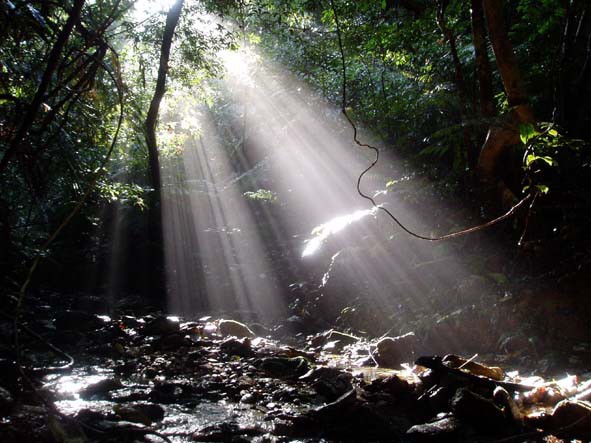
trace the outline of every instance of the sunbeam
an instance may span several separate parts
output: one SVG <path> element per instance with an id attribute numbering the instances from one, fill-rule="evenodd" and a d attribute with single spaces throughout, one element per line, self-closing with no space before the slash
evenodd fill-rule
<path id="1" fill-rule="evenodd" d="M 303 83 L 259 55 L 251 47 L 237 51 L 225 51 L 222 56 L 227 74 L 223 81 L 209 83 L 215 99 L 208 105 L 187 104 L 191 101 L 177 97 L 168 113 L 169 127 L 187 134 L 186 127 L 193 127 L 193 134 L 185 137 L 179 157 L 166 160 L 163 172 L 163 211 L 170 303 L 173 311 L 184 314 L 210 310 L 271 321 L 283 312 L 288 301 L 285 292 L 288 284 L 303 275 L 318 275 L 323 308 L 317 313 L 335 319 L 348 302 L 338 294 L 357 293 L 356 300 L 366 299 L 364 327 L 379 335 L 393 329 L 400 333 L 428 313 L 446 310 L 448 293 L 435 294 L 436 288 L 453 288 L 460 279 L 471 275 L 459 250 L 462 239 L 440 247 L 404 236 L 356 193 L 357 176 L 372 161 L 372 152 L 358 148 L 352 141 L 350 128 L 337 110 L 318 99 Z M 377 195 L 380 204 L 397 214 L 404 214 L 404 221 L 425 232 L 452 228 L 449 223 L 439 226 L 438 219 L 445 219 L 448 210 L 436 201 L 418 208 L 410 197 L 426 184 L 407 175 L 395 157 L 391 156 L 361 183 L 364 192 Z M 440 334 L 429 339 L 432 346 L 469 341 L 442 327 Z"/>

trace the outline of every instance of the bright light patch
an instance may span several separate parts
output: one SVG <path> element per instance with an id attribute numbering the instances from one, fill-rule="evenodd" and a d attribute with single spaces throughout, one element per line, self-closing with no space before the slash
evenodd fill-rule
<path id="1" fill-rule="evenodd" d="M 347 215 L 336 217 L 328 222 L 316 227 L 312 232 L 313 238 L 306 241 L 306 245 L 302 253 L 302 257 L 310 256 L 318 251 L 326 240 L 331 236 L 341 231 L 351 224 L 356 222 L 370 215 L 375 215 L 379 207 L 374 207 L 367 210 L 359 210 Z"/>
<path id="2" fill-rule="evenodd" d="M 241 47 L 240 49 L 232 51 L 233 50 L 225 50 L 220 53 L 220 58 L 225 69 L 226 73 L 230 80 L 247 87 L 254 87 L 254 81 L 252 76 L 252 72 L 256 66 L 259 60 L 259 56 L 253 51 L 247 47 Z"/>

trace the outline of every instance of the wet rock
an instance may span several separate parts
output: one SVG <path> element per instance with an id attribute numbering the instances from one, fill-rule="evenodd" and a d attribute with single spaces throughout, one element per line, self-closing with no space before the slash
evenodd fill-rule
<path id="1" fill-rule="evenodd" d="M 124 388 L 119 378 L 106 378 L 96 383 L 89 385 L 80 391 L 80 396 L 83 398 L 100 397 L 104 397 L 108 392 L 119 389 Z"/>
<path id="2" fill-rule="evenodd" d="M 406 434 L 411 441 L 419 443 L 436 442 L 453 442 L 457 441 L 458 433 L 461 427 L 461 423 L 457 418 L 451 417 L 446 417 L 444 418 L 427 423 L 415 425 L 406 431 Z"/>
<path id="3" fill-rule="evenodd" d="M 330 330 L 320 334 L 316 335 L 311 339 L 310 344 L 314 348 L 327 346 L 330 343 L 332 343 L 331 349 L 342 349 L 344 346 L 353 344 L 359 341 L 359 338 L 349 334 L 344 333 L 334 330 Z"/>
<path id="4" fill-rule="evenodd" d="M 114 412 L 122 419 L 128 421 L 136 423 L 140 423 L 147 426 L 151 425 L 153 422 L 162 420 L 164 417 L 164 410 L 160 405 L 146 403 L 145 404 L 125 405 L 115 405 L 113 408 Z"/>
<path id="5" fill-rule="evenodd" d="M 451 399 L 454 392 L 451 387 L 447 386 L 434 386 L 427 392 L 425 398 L 430 411 L 434 413 L 438 413 L 448 409 L 450 399 Z"/>
<path id="6" fill-rule="evenodd" d="M 550 419 L 550 423 L 552 430 L 561 436 L 586 440 L 591 439 L 591 406 L 587 402 L 564 400 L 557 404 L 553 411 Z"/>
<path id="7" fill-rule="evenodd" d="M 27 443 L 32 442 L 47 443 L 51 443 L 56 441 L 47 425 L 48 419 L 47 408 L 43 407 L 27 405 L 22 405 L 14 409 L 9 418 L 0 420 L 0 440 L 3 443 Z"/>
<path id="8" fill-rule="evenodd" d="M 381 392 L 387 393 L 395 397 L 404 396 L 412 393 L 414 389 L 412 387 L 408 382 L 395 375 L 393 375 L 383 378 L 378 378 L 372 381 L 369 385 L 365 386 L 365 390 L 372 393 Z"/>
<path id="9" fill-rule="evenodd" d="M 347 411 L 349 411 L 359 405 L 360 401 L 356 389 L 351 389 L 351 390 L 332 402 L 313 410 L 312 412 L 313 416 L 317 417 L 325 421 L 333 421 Z"/>
<path id="10" fill-rule="evenodd" d="M 484 376 L 499 381 L 504 380 L 504 375 L 503 370 L 499 367 L 492 367 L 473 361 L 469 361 L 457 355 L 450 354 L 443 357 L 442 361 L 446 366 L 454 368 L 460 368 L 463 370 L 475 375 Z"/>
<path id="11" fill-rule="evenodd" d="M 253 356 L 254 353 L 251 347 L 251 342 L 249 338 L 244 338 L 241 340 L 234 338 L 230 338 L 221 343 L 220 348 L 221 351 L 229 355 L 235 355 L 241 357 L 247 358 Z"/>
<path id="12" fill-rule="evenodd" d="M 240 399 L 240 403 L 247 404 L 255 404 L 257 400 L 257 396 L 256 396 L 252 393 L 246 393 L 242 395 Z"/>
<path id="13" fill-rule="evenodd" d="M 497 386 L 493 393 L 493 398 L 496 404 L 501 407 L 505 414 L 507 418 L 517 425 L 521 424 L 522 420 L 522 415 L 515 401 L 508 391 L 502 387 Z"/>
<path id="14" fill-rule="evenodd" d="M 506 420 L 504 412 L 490 400 L 475 393 L 465 388 L 459 388 L 456 392 L 450 402 L 451 409 L 456 417 L 473 425 L 477 428 L 484 431 L 495 432 L 505 427 L 510 423 Z"/>
<path id="15" fill-rule="evenodd" d="M 184 335 L 175 333 L 163 336 L 158 342 L 157 345 L 161 350 L 168 351 L 173 351 L 178 349 L 189 344 L 189 342 Z"/>
<path id="16" fill-rule="evenodd" d="M 69 310 L 60 312 L 55 316 L 54 321 L 55 328 L 59 331 L 66 331 L 88 332 L 103 327 L 105 324 L 104 320 L 98 317 L 94 314 L 76 310 Z"/>
<path id="17" fill-rule="evenodd" d="M 386 337 L 380 340 L 377 344 L 377 352 L 375 356 L 376 360 L 381 366 L 395 369 L 399 368 L 400 364 L 414 360 L 413 359 L 414 351 L 417 341 L 415 334 L 411 332 L 401 336 L 395 337 Z"/>
<path id="18" fill-rule="evenodd" d="M 10 392 L 4 388 L 0 387 L 0 416 L 4 416 L 8 414 L 14 404 L 14 400 Z"/>
<path id="19" fill-rule="evenodd" d="M 164 316 L 160 316 L 148 322 L 140 331 L 143 335 L 150 336 L 154 336 L 159 335 L 159 336 L 171 334 L 179 332 L 180 328 L 180 322 L 176 319 Z"/>
<path id="20" fill-rule="evenodd" d="M 263 434 L 262 430 L 255 427 L 242 427 L 235 423 L 222 423 L 215 425 L 206 427 L 195 433 L 192 436 L 193 441 L 214 442 L 234 442 L 251 441 L 244 437 L 252 437 Z"/>
<path id="21" fill-rule="evenodd" d="M 249 327 L 244 324 L 234 320 L 220 320 L 218 324 L 218 332 L 223 336 L 233 336 L 239 338 L 252 338 L 256 336 Z"/>
<path id="22" fill-rule="evenodd" d="M 349 373 L 335 368 L 321 367 L 309 371 L 303 376 L 299 380 L 313 381 L 312 387 L 318 394 L 323 396 L 329 401 L 333 401 L 351 390 L 353 387 L 351 383 L 353 376 Z"/>
<path id="23" fill-rule="evenodd" d="M 259 364 L 260 369 L 270 374 L 271 376 L 279 378 L 287 378 L 300 377 L 309 371 L 309 362 L 303 357 L 286 358 L 280 357 L 269 357 L 261 360 Z"/>

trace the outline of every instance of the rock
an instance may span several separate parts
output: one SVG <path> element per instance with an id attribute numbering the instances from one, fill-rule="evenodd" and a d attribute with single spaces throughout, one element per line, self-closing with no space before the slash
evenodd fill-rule
<path id="1" fill-rule="evenodd" d="M 459 388 L 456 392 L 450 402 L 450 405 L 453 412 L 454 416 L 473 425 L 480 430 L 494 432 L 506 427 L 510 423 L 506 420 L 504 412 L 490 400 L 475 393 L 465 388 Z"/>
<path id="2" fill-rule="evenodd" d="M 160 405 L 146 403 L 145 404 L 125 405 L 120 405 L 118 404 L 113 407 L 114 412 L 122 419 L 130 422 L 139 423 L 149 426 L 154 422 L 164 419 L 164 410 Z"/>
<path id="3" fill-rule="evenodd" d="M 324 397 L 329 401 L 333 401 L 352 389 L 352 374 L 335 368 L 321 367 L 310 371 L 299 379 L 302 380 L 313 380 L 314 382 L 312 386 L 316 392 Z"/>
<path id="4" fill-rule="evenodd" d="M 504 375 L 503 370 L 499 367 L 490 367 L 477 362 L 467 360 L 456 355 L 450 354 L 443 357 L 442 361 L 446 366 L 454 368 L 460 368 L 463 370 L 475 375 L 484 376 L 499 381 L 504 380 Z"/>
<path id="5" fill-rule="evenodd" d="M 451 417 L 448 417 L 427 423 L 412 426 L 411 428 L 406 431 L 406 434 L 411 441 L 419 443 L 428 442 L 453 442 L 457 441 L 458 432 L 461 427 L 461 423 L 457 418 Z"/>
<path id="6" fill-rule="evenodd" d="M 180 328 L 180 324 L 178 320 L 173 318 L 164 316 L 160 316 L 152 320 L 145 325 L 140 331 L 143 335 L 150 336 L 160 336 L 167 335 L 179 332 Z"/>
<path id="7" fill-rule="evenodd" d="M 105 325 L 105 321 L 93 314 L 82 311 L 74 310 L 66 310 L 55 315 L 54 324 L 58 331 L 66 331 L 88 332 L 102 327 Z"/>
<path id="8" fill-rule="evenodd" d="M 106 378 L 96 383 L 89 385 L 80 391 L 80 396 L 83 398 L 90 398 L 94 396 L 98 396 L 101 397 L 111 391 L 123 388 L 123 384 L 121 382 L 118 378 Z"/>
<path id="9" fill-rule="evenodd" d="M 309 371 L 309 362 L 303 357 L 286 358 L 278 357 L 269 357 L 261 360 L 260 363 L 260 369 L 270 374 L 271 376 L 279 378 L 289 378 L 302 376 Z"/>
<path id="10" fill-rule="evenodd" d="M 244 324 L 234 320 L 225 320 L 221 319 L 223 320 L 219 320 L 218 327 L 218 331 L 220 335 L 225 336 L 233 336 L 239 338 L 252 338 L 256 335 Z"/>
<path id="11" fill-rule="evenodd" d="M 557 404 L 553 411 L 550 419 L 550 423 L 553 431 L 557 433 L 561 436 L 565 436 L 569 439 L 576 438 L 576 439 L 589 440 L 591 437 L 591 405 L 585 402 L 568 400 L 563 400 Z"/>
<path id="12" fill-rule="evenodd" d="M 349 334 L 344 333 L 334 330 L 330 330 L 320 334 L 313 337 L 310 342 L 310 345 L 315 348 L 319 347 L 323 347 L 330 343 L 335 343 L 330 349 L 341 349 L 347 345 L 353 344 L 359 341 L 359 338 Z"/>
<path id="13" fill-rule="evenodd" d="M 386 337 L 380 340 L 377 344 L 377 352 L 375 357 L 380 366 L 394 369 L 399 368 L 400 364 L 411 361 L 413 360 L 413 356 L 417 341 L 415 334 L 412 332 L 396 337 Z"/>
<path id="14" fill-rule="evenodd" d="M 519 426 L 522 422 L 522 414 L 515 401 L 508 391 L 502 387 L 497 386 L 493 393 L 493 398 L 496 404 L 502 408 L 505 413 L 506 417 Z"/>
<path id="15" fill-rule="evenodd" d="M 240 403 L 247 404 L 255 404 L 257 400 L 257 398 L 254 394 L 250 393 L 246 393 L 242 395 L 240 399 Z"/>
<path id="16" fill-rule="evenodd" d="M 178 349 L 189 344 L 188 340 L 186 339 L 184 335 L 175 333 L 163 336 L 158 342 L 158 345 L 161 350 L 168 351 L 173 351 Z"/>
<path id="17" fill-rule="evenodd" d="M 236 443 L 244 441 L 249 441 L 252 439 L 246 439 L 243 437 L 253 437 L 264 433 L 261 429 L 254 427 L 242 427 L 235 423 L 223 423 L 206 427 L 195 433 L 192 436 L 193 441 L 216 442 L 232 442 Z"/>
<path id="18" fill-rule="evenodd" d="M 230 338 L 222 342 L 220 346 L 220 350 L 225 353 L 229 355 L 235 355 L 241 357 L 247 358 L 253 356 L 254 353 L 251 347 L 251 342 L 249 338 L 244 338 L 241 340 L 234 338 Z"/>
<path id="19" fill-rule="evenodd" d="M 332 421 L 342 416 L 345 411 L 349 411 L 359 405 L 360 403 L 356 389 L 351 389 L 351 390 L 332 402 L 311 411 L 314 416 L 321 418 L 321 420 Z"/>
<path id="20" fill-rule="evenodd" d="M 0 416 L 5 416 L 9 413 L 12 408 L 14 404 L 14 400 L 10 392 L 4 388 L 0 387 Z"/>
<path id="21" fill-rule="evenodd" d="M 396 397 L 404 396 L 413 392 L 413 389 L 408 382 L 395 375 L 392 375 L 384 378 L 378 378 L 374 380 L 368 385 L 364 389 L 368 392 L 374 393 L 379 392 L 384 392 Z"/>

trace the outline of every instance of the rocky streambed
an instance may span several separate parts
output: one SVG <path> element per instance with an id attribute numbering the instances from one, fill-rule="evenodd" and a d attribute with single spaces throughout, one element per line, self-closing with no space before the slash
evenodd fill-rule
<path id="1" fill-rule="evenodd" d="M 109 315 L 100 314 L 101 302 L 90 297 L 77 299 L 57 314 L 50 298 L 30 309 L 31 316 L 22 321 L 33 334 L 22 334 L 21 368 L 15 363 L 17 355 L 6 344 L 1 348 L 0 411 L 0 442 L 88 442 L 291 441 L 554 441 L 591 438 L 591 384 L 574 375 L 550 381 L 535 376 L 523 377 L 499 367 L 478 363 L 478 356 L 417 356 L 414 334 L 372 340 L 333 330 L 307 336 L 290 334 L 285 328 L 268 328 L 263 325 L 211 317 L 188 319 L 169 317 L 140 303 L 123 306 Z M 74 363 L 57 369 L 56 361 L 70 354 Z M 64 351 L 59 356 L 49 343 Z M 10 323 L 6 320 L 1 331 L 6 331 Z"/>

